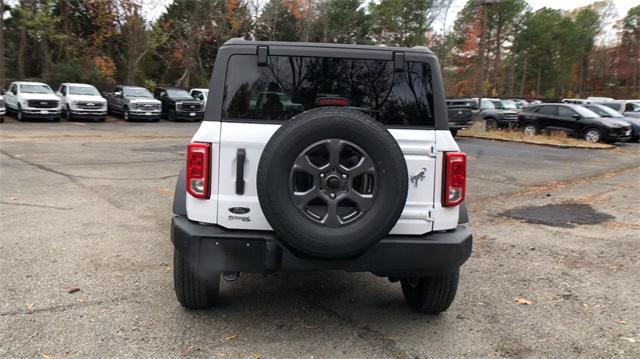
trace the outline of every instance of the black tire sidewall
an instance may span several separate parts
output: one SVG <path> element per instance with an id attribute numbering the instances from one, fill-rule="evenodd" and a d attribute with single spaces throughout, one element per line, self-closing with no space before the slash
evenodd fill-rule
<path id="1" fill-rule="evenodd" d="M 259 200 L 265 216 L 284 244 L 298 252 L 312 257 L 329 258 L 342 258 L 360 254 L 387 234 L 398 220 L 406 201 L 408 182 L 406 165 L 403 154 L 394 138 L 382 125 L 363 113 L 351 110 L 322 108 L 306 112 L 286 123 L 272 136 L 261 157 L 257 177 Z M 304 216 L 295 206 L 290 198 L 289 176 L 293 161 L 309 146 L 319 141 L 331 138 L 339 138 L 356 144 L 374 160 L 377 173 L 374 205 L 362 217 L 353 223 L 335 228 L 330 228 L 314 222 Z"/>

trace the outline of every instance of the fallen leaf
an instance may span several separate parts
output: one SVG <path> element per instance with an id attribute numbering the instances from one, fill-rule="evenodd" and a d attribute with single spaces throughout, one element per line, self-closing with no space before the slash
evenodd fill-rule
<path id="1" fill-rule="evenodd" d="M 616 323 L 621 324 L 627 324 L 626 321 L 622 320 L 617 320 Z"/>
<path id="2" fill-rule="evenodd" d="M 18 198 L 16 197 L 11 197 L 6 200 L 10 201 L 17 201 Z"/>
<path id="3" fill-rule="evenodd" d="M 225 342 L 226 341 L 236 340 L 238 337 L 238 335 L 234 335 L 224 338 Z"/>
<path id="4" fill-rule="evenodd" d="M 632 343 L 636 343 L 636 339 L 634 338 L 627 337 L 623 337 L 620 339 L 628 341 Z"/>
<path id="5" fill-rule="evenodd" d="M 533 304 L 532 301 L 528 300 L 524 298 L 514 298 L 516 303 L 522 305 L 529 305 Z"/>
<path id="6" fill-rule="evenodd" d="M 75 287 L 68 289 L 68 293 L 71 294 L 79 291 L 82 289 Z"/>
<path id="7" fill-rule="evenodd" d="M 303 324 L 303 327 L 307 329 L 316 329 L 317 327 L 318 326 L 314 326 Z"/>
<path id="8" fill-rule="evenodd" d="M 158 192 L 160 192 L 162 194 L 169 196 L 173 196 L 174 192 L 172 189 L 164 188 L 158 188 Z"/>

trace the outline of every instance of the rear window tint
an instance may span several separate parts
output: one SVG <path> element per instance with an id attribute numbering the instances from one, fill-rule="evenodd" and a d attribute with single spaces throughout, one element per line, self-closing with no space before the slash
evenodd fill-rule
<path id="1" fill-rule="evenodd" d="M 394 72 L 393 61 L 335 58 L 270 56 L 268 66 L 258 66 L 256 55 L 233 55 L 228 62 L 222 117 L 226 119 L 264 121 L 285 121 L 300 112 L 322 106 L 338 106 L 360 110 L 367 113 L 385 125 L 394 126 L 434 126 L 432 80 L 429 65 L 425 63 L 405 62 L 405 72 Z"/>

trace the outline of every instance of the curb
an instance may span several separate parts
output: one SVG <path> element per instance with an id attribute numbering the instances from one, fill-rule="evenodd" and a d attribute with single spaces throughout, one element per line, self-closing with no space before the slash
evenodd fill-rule
<path id="1" fill-rule="evenodd" d="M 602 150 L 607 150 L 612 149 L 617 147 L 613 145 L 603 144 L 601 143 L 602 147 L 590 147 L 582 145 L 564 144 L 558 144 L 542 142 L 535 141 L 529 140 L 514 140 L 510 139 L 498 138 L 487 137 L 475 135 L 463 134 L 459 133 L 457 137 L 461 137 L 481 139 L 486 140 L 492 140 L 504 142 L 521 143 L 552 147 L 561 148 L 575 148 L 579 149 Z"/>

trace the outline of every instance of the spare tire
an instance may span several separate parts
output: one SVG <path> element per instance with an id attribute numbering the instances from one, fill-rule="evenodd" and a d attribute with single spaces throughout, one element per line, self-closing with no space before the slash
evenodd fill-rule
<path id="1" fill-rule="evenodd" d="M 326 107 L 307 111 L 296 116 L 281 126 L 268 141 L 260 159 L 257 175 L 257 186 L 259 201 L 266 218 L 284 245 L 299 255 L 321 258 L 343 258 L 358 255 L 387 235 L 396 223 L 405 205 L 408 185 L 407 169 L 403 154 L 395 139 L 379 122 L 360 111 Z"/>

